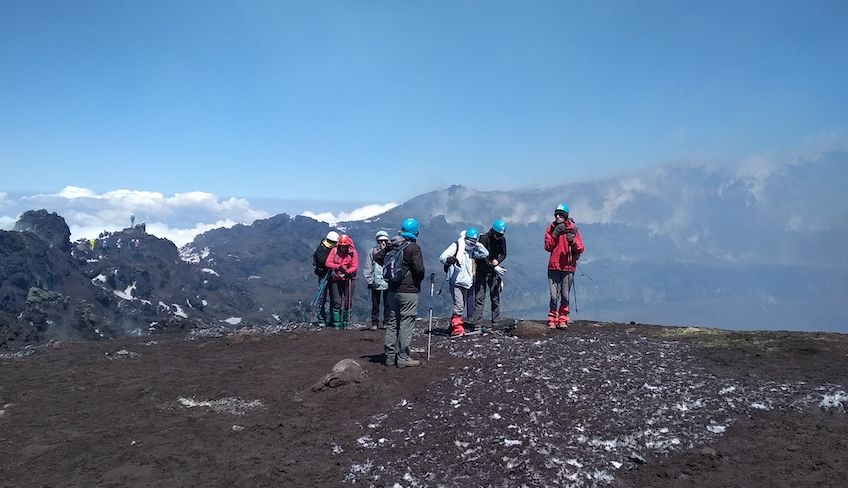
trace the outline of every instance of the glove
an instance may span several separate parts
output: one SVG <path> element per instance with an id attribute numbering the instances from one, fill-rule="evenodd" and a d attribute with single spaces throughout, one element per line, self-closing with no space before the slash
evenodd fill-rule
<path id="1" fill-rule="evenodd" d="M 453 256 L 449 256 L 445 261 L 447 265 L 456 265 L 458 262 L 457 258 Z"/>
<path id="2" fill-rule="evenodd" d="M 558 223 L 554 228 L 552 232 L 552 237 L 556 238 L 560 235 L 564 234 L 566 231 L 566 227 L 564 223 Z"/>
<path id="3" fill-rule="evenodd" d="M 572 232 L 567 232 L 565 235 L 569 244 L 573 244 L 574 242 L 575 234 Z"/>
<path id="4" fill-rule="evenodd" d="M 504 268 L 500 266 L 496 266 L 495 265 L 494 270 L 500 277 L 503 277 L 507 270 Z"/>

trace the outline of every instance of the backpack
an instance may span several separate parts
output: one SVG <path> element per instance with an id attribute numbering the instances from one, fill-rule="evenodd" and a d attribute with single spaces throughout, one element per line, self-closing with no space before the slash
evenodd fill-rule
<path id="1" fill-rule="evenodd" d="M 443 268 L 445 273 L 448 273 L 452 265 L 444 264 Z M 459 247 L 457 243 L 455 251 L 453 255 L 454 258 L 457 258 L 458 254 Z"/>
<path id="2" fill-rule="evenodd" d="M 391 285 L 399 285 L 405 276 L 406 272 L 403 266 L 403 252 L 410 242 L 408 241 L 399 246 L 391 249 L 386 254 L 383 264 L 382 277 Z"/>

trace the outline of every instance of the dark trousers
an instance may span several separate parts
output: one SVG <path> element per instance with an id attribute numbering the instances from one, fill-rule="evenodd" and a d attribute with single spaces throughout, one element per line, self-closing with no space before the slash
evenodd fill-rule
<path id="1" fill-rule="evenodd" d="M 492 323 L 496 322 L 500 316 L 500 299 L 501 277 L 493 271 L 491 272 L 477 272 L 473 287 L 475 299 L 475 304 L 473 314 L 473 323 L 478 325 L 482 318 L 485 304 L 487 289 L 490 297 L 492 318 Z"/>
<path id="2" fill-rule="evenodd" d="M 372 304 L 371 313 L 371 320 L 372 324 L 378 324 L 380 320 L 380 305 L 382 299 L 383 305 L 383 324 L 388 324 L 391 310 L 388 298 L 388 290 L 377 290 L 371 289 L 371 300 Z"/>
<path id="3" fill-rule="evenodd" d="M 318 297 L 317 304 L 317 309 L 319 317 L 326 317 L 326 311 L 325 307 L 329 291 L 331 284 L 328 282 Z M 323 278 L 322 276 L 318 276 L 319 288 Z"/>
<path id="4" fill-rule="evenodd" d="M 574 273 L 570 272 L 548 269 L 548 276 L 550 295 L 549 311 L 554 311 L 558 310 L 557 304 L 559 301 L 559 309 L 563 310 L 567 313 L 569 309 L 569 292 L 572 286 L 574 277 Z"/>
<path id="5" fill-rule="evenodd" d="M 330 298 L 331 308 L 349 310 L 351 306 L 351 297 L 349 296 L 350 284 L 350 280 L 338 281 L 334 280 L 330 282 Z"/>

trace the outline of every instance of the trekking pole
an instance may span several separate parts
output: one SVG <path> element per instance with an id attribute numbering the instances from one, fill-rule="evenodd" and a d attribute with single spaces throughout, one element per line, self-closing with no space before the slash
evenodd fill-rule
<path id="1" fill-rule="evenodd" d="M 318 291 L 317 292 L 310 303 L 310 307 L 316 307 L 321 297 L 326 289 L 330 276 L 330 272 L 328 271 L 319 283 Z"/>
<path id="2" fill-rule="evenodd" d="M 581 267 L 580 272 L 580 276 L 584 276 L 588 278 L 589 280 L 593 281 L 593 280 L 590 275 L 586 274 Z M 575 263 L 575 271 L 577 267 L 577 265 L 579 263 Z"/>
<path id="3" fill-rule="evenodd" d="M 435 294 L 439 295 L 442 295 L 443 288 L 445 283 L 449 280 L 449 274 L 446 270 L 445 275 L 445 280 L 443 280 L 437 293 Z"/>
<path id="4" fill-rule="evenodd" d="M 347 294 L 348 293 L 347 301 L 348 323 L 348 327 L 352 318 L 352 313 L 353 295 L 355 279 L 355 275 L 353 275 L 348 278 Z"/>
<path id="5" fill-rule="evenodd" d="M 433 314 L 433 310 L 432 306 L 434 290 L 434 281 L 435 273 L 431 273 L 429 279 L 430 283 L 429 306 L 429 321 L 428 336 L 427 359 L 429 363 L 431 353 L 432 324 Z"/>
<path id="6" fill-rule="evenodd" d="M 577 293 L 576 276 L 572 274 L 572 284 L 574 299 L 574 306 L 575 312 L 579 312 L 578 302 L 577 297 Z"/>

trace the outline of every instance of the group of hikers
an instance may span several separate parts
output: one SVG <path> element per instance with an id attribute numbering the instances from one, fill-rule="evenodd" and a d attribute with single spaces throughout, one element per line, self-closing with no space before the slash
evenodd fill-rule
<path id="1" fill-rule="evenodd" d="M 386 366 L 411 367 L 421 364 L 410 356 L 410 347 L 418 305 L 418 297 L 425 274 L 422 252 L 418 244 L 419 224 L 415 218 L 407 218 L 401 223 L 399 233 L 391 238 L 383 229 L 375 234 L 376 244 L 369 252 L 364 265 L 364 279 L 371 293 L 371 330 L 385 329 L 384 349 Z M 453 338 L 467 334 L 466 328 L 479 328 L 480 333 L 487 333 L 500 319 L 500 297 L 505 269 L 502 265 L 507 256 L 506 223 L 498 218 L 483 235 L 474 226 L 465 230 L 440 255 L 453 301 L 449 332 Z M 319 281 L 319 289 L 313 302 L 317 309 L 317 322 L 341 330 L 349 327 L 355 278 L 359 265 L 358 253 L 350 236 L 330 230 L 313 253 L 313 266 Z M 566 204 L 562 202 L 554 211 L 554 219 L 545 229 L 544 248 L 550 253 L 547 272 L 550 294 L 547 327 L 566 329 L 570 321 L 569 297 L 577 262 L 584 250 L 582 239 Z M 482 319 L 487 293 L 491 304 L 491 321 L 485 325 Z M 324 306 L 329 295 L 330 305 L 329 317 Z"/>

